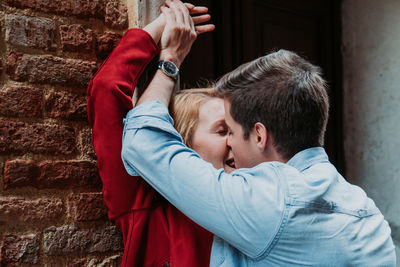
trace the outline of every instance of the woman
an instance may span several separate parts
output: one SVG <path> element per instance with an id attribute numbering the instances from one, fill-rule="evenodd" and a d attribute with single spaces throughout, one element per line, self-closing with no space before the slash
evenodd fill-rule
<path id="1" fill-rule="evenodd" d="M 113 220 L 122 233 L 124 245 L 124 253 L 121 266 L 208 266 L 211 251 L 212 235 L 189 219 L 164 199 L 141 178 L 131 176 L 126 172 L 121 159 L 121 138 L 123 129 L 122 119 L 132 107 L 132 96 L 139 77 L 152 59 L 157 56 L 160 51 L 157 44 L 161 37 L 163 26 L 162 15 L 143 30 L 137 29 L 128 30 L 110 56 L 103 64 L 88 86 L 88 114 L 89 122 L 92 129 L 92 140 L 97 156 L 97 162 L 100 176 L 103 183 L 103 192 L 104 200 L 109 210 L 109 218 Z M 225 141 L 226 127 L 223 122 L 223 104 L 216 104 L 222 100 L 214 98 L 212 90 L 205 90 L 201 93 L 184 92 L 177 97 L 173 107 L 177 128 L 181 128 L 181 132 L 187 143 L 203 157 L 213 163 L 216 168 L 224 167 L 228 170 L 233 167 Z M 208 10 L 191 6 L 187 6 L 192 14 L 199 14 L 204 13 Z M 221 113 L 217 121 L 211 121 L 201 114 Z M 195 24 L 207 21 L 209 16 L 197 16 Z M 214 145 L 208 147 L 205 137 L 209 138 Z M 192 104 L 192 97 L 199 104 Z M 198 116 L 199 120 L 197 124 L 193 121 Z M 188 106 L 197 108 L 187 110 Z"/>
<path id="2" fill-rule="evenodd" d="M 224 168 L 226 172 L 230 172 L 234 170 L 234 164 L 232 156 L 226 145 L 226 138 L 228 129 L 224 119 L 224 104 L 223 99 L 219 98 L 213 88 L 207 88 L 205 89 L 194 89 L 184 90 L 175 96 L 171 104 L 170 112 L 174 120 L 174 126 L 183 138 L 185 144 L 199 154 L 202 158 L 211 163 L 217 168 Z"/>

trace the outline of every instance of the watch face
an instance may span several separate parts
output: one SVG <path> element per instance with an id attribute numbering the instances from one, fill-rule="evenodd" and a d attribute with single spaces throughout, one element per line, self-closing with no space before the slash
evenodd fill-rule
<path id="1" fill-rule="evenodd" d="M 164 61 L 163 64 L 164 70 L 170 75 L 176 75 L 178 71 L 178 70 L 175 64 L 169 61 Z"/>

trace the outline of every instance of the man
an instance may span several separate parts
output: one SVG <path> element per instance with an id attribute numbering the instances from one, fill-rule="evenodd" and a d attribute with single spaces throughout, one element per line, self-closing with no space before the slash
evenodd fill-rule
<path id="1" fill-rule="evenodd" d="M 173 89 L 178 67 L 189 50 L 195 38 L 192 22 L 179 1 L 175 0 L 163 11 L 167 22 L 163 34 L 165 47 L 160 56 L 161 65 L 168 61 L 168 69 L 159 69 L 134 109 L 127 114 L 125 121 L 122 157 L 128 173 L 141 175 L 146 181 L 186 215 L 202 226 L 215 234 L 211 255 L 210 266 L 296 266 L 300 265 L 329 266 L 395 266 L 396 262 L 394 248 L 388 224 L 371 199 L 358 187 L 347 183 L 330 162 L 322 146 L 328 115 L 328 99 L 324 81 L 321 77 L 319 69 L 292 52 L 282 50 L 257 59 L 240 67 L 222 78 L 217 84 L 217 90 L 224 96 L 226 122 L 230 129 L 227 144 L 232 149 L 237 170 L 228 174 L 204 161 L 192 150 L 183 145 L 182 139 L 173 127 L 167 108 Z"/>

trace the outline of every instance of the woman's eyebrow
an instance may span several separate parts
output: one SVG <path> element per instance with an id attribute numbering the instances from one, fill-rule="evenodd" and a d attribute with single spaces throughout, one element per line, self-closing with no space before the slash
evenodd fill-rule
<path id="1" fill-rule="evenodd" d="M 212 127 L 216 127 L 221 125 L 226 126 L 227 126 L 225 120 L 226 119 L 222 119 L 217 121 L 212 124 Z"/>

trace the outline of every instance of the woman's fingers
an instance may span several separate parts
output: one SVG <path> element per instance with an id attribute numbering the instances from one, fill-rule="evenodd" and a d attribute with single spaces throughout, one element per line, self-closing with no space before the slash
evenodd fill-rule
<path id="1" fill-rule="evenodd" d="M 208 8 L 207 7 L 199 6 L 195 6 L 191 4 L 187 3 L 185 3 L 185 5 L 189 11 L 189 12 L 191 15 L 198 14 L 203 14 L 208 12 Z"/>
<path id="2" fill-rule="evenodd" d="M 211 18 L 212 17 L 208 14 L 204 14 L 206 15 L 196 16 L 192 17 L 193 21 L 193 22 L 195 25 L 198 24 L 206 22 L 210 20 Z"/>
<path id="3" fill-rule="evenodd" d="M 198 35 L 201 34 L 208 32 L 210 32 L 214 30 L 215 29 L 215 25 L 211 24 L 209 24 L 205 25 L 195 26 L 195 30 Z"/>
<path id="4" fill-rule="evenodd" d="M 185 6 L 189 12 L 190 15 L 203 14 L 208 12 L 208 8 L 207 7 L 199 6 L 195 6 L 192 4 L 188 3 L 184 3 Z M 166 6 L 169 7 L 170 7 L 171 0 L 167 0 L 165 3 Z"/>
<path id="5" fill-rule="evenodd" d="M 193 4 L 189 3 L 184 3 L 184 4 L 188 10 L 190 10 L 194 8 L 195 6 Z"/>
<path id="6" fill-rule="evenodd" d="M 206 22 L 210 20 L 210 15 L 201 13 L 207 11 L 207 8 L 198 8 L 191 5 L 184 4 L 178 0 L 167 0 L 161 10 L 165 17 L 166 22 L 164 30 L 161 37 L 160 44 L 161 51 L 160 54 L 160 58 L 164 59 L 173 60 L 179 67 L 190 50 L 193 43 L 198 36 L 196 35 L 211 31 L 216 27 L 214 25 L 210 24 L 195 26 L 195 24 Z M 196 13 L 200 15 L 192 18 L 191 13 Z"/>
<path id="7" fill-rule="evenodd" d="M 200 34 L 204 33 L 209 32 L 215 29 L 215 26 L 212 24 L 197 26 L 195 25 L 209 21 L 212 17 L 208 14 L 203 14 L 208 12 L 208 8 L 207 7 L 199 6 L 194 6 L 193 4 L 189 3 L 184 3 L 184 4 L 188 10 L 190 15 L 202 14 L 203 15 L 196 16 L 192 16 L 192 20 L 195 27 L 196 34 Z"/>

